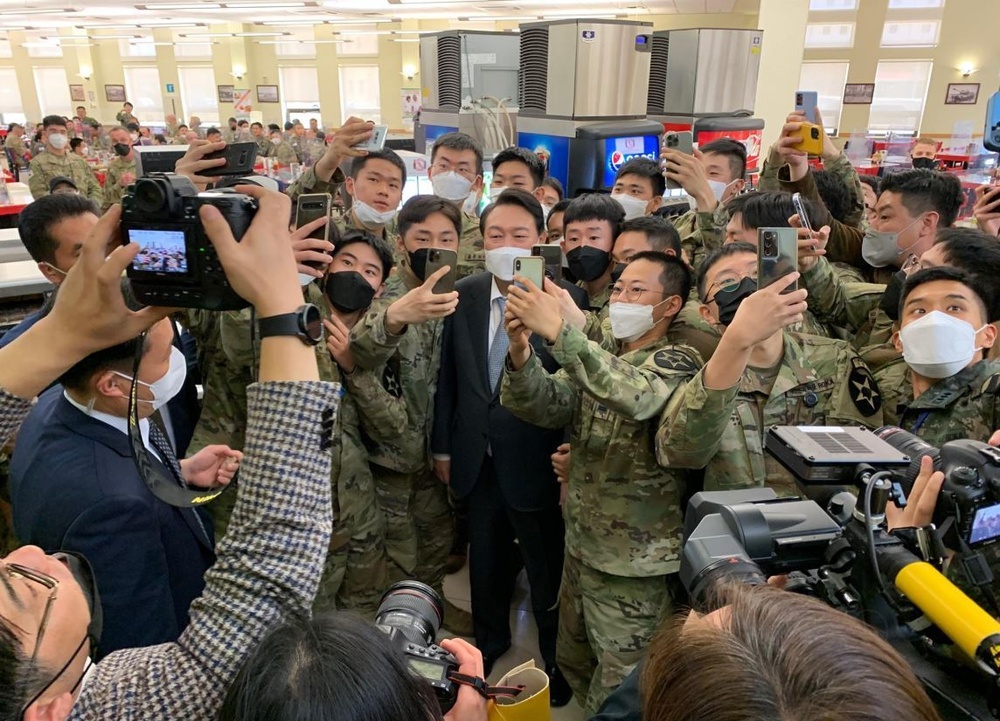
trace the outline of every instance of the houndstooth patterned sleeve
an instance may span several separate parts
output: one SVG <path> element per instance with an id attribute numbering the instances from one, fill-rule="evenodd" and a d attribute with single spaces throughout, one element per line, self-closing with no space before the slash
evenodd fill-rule
<path id="1" fill-rule="evenodd" d="M 16 432 L 32 408 L 33 401 L 20 398 L 11 394 L 4 389 L 0 389 L 0 448 L 4 445 Z"/>
<path id="2" fill-rule="evenodd" d="M 225 694 L 243 660 L 270 627 L 283 618 L 309 614 L 323 567 L 332 528 L 329 437 L 341 390 L 339 384 L 312 382 L 269 382 L 248 387 L 248 432 L 238 497 L 227 534 L 218 545 L 216 563 L 207 573 L 204 593 L 191 605 L 191 623 L 176 643 L 114 652 L 97 665 L 90 675 L 70 718 L 89 721 L 150 719 L 204 721 L 215 719 Z"/>

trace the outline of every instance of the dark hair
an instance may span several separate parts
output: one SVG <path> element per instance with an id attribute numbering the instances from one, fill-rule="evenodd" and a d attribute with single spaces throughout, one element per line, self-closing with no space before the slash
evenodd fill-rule
<path id="1" fill-rule="evenodd" d="M 555 215 L 559 213 L 564 213 L 571 203 L 572 201 L 568 199 L 563 199 L 554 205 L 550 211 L 546 220 L 546 229 L 548 226 L 548 221 Z M 564 222 L 565 218 L 563 218 Z"/>
<path id="2" fill-rule="evenodd" d="M 491 163 L 494 174 L 501 165 L 508 162 L 520 162 L 527 167 L 536 188 L 542 184 L 545 174 L 545 165 L 534 152 L 521 147 L 514 146 L 502 150 L 493 157 Z"/>
<path id="3" fill-rule="evenodd" d="M 86 390 L 91 379 L 95 373 L 107 370 L 115 370 L 130 376 L 137 349 L 141 346 L 143 355 L 149 350 L 148 334 L 144 334 L 124 342 L 95 352 L 83 358 L 61 375 L 58 382 L 69 390 L 82 391 Z M 129 279 L 121 279 L 121 290 L 127 307 L 132 310 L 140 310 L 143 306 L 136 300 Z M 45 315 L 51 308 L 47 305 L 42 311 Z M 58 286 L 54 294 L 58 297 Z"/>
<path id="4" fill-rule="evenodd" d="M 940 721 L 934 706 L 905 660 L 873 630 L 861 622 L 816 600 L 768 586 L 733 585 L 723 591 L 729 614 L 720 619 L 722 628 L 703 622 L 687 628 L 679 617 L 654 639 L 650 647 L 640 682 L 644 721 L 755 721 L 759 719 L 838 719 L 842 721 L 866 721 L 895 718 L 911 721 Z"/>
<path id="5" fill-rule="evenodd" d="M 227 123 L 232 122 L 237 122 L 237 119 L 234 117 L 229 117 L 227 121 Z"/>
<path id="6" fill-rule="evenodd" d="M 89 213 L 99 216 L 100 210 L 96 202 L 83 195 L 69 194 L 51 194 L 42 197 L 28 205 L 20 214 L 18 225 L 19 237 L 35 263 L 55 263 L 55 253 L 58 247 L 58 242 L 51 234 L 52 227 L 63 220 Z"/>
<path id="7" fill-rule="evenodd" d="M 920 270 L 905 279 L 900 297 L 899 306 L 899 318 L 903 317 L 903 309 L 909 295 L 917 288 L 925 284 L 938 281 L 951 281 L 961 283 L 973 291 L 976 296 L 985 320 L 990 322 L 991 310 L 988 306 L 993 294 L 990 288 L 990 281 L 995 279 L 986 280 L 980 275 L 970 273 L 958 267 L 943 266 Z"/>
<path id="8" fill-rule="evenodd" d="M 458 132 L 449 132 L 440 136 L 434 141 L 431 154 L 431 163 L 434 163 L 437 153 L 440 148 L 446 148 L 458 151 L 473 151 L 476 157 L 476 174 L 480 176 L 483 174 L 483 152 L 480 144 L 472 137 L 464 133 Z"/>
<path id="9" fill-rule="evenodd" d="M 734 196 L 725 202 L 725 207 L 728 214 L 731 218 L 734 214 L 742 213 L 745 206 L 751 199 L 759 194 L 758 191 L 752 191 Z"/>
<path id="10" fill-rule="evenodd" d="M 441 718 L 439 703 L 429 684 L 417 678 L 384 633 L 354 615 L 342 612 L 320 614 L 311 619 L 298 618 L 284 622 L 271 629 L 247 658 L 228 691 L 220 709 L 218 721 L 426 721 Z"/>
<path id="11" fill-rule="evenodd" d="M 334 244 L 333 257 L 348 246 L 356 244 L 363 244 L 372 248 L 376 254 L 382 267 L 382 282 L 387 279 L 394 265 L 393 251 L 382 238 L 364 230 L 352 230 L 344 233 Z"/>
<path id="12" fill-rule="evenodd" d="M 278 124 L 274 123 L 271 123 L 267 125 L 269 132 L 279 131 L 280 133 L 281 129 L 281 128 Z"/>
<path id="13" fill-rule="evenodd" d="M 187 130 L 189 129 L 188 125 L 182 123 L 180 124 L 177 126 L 178 134 L 182 129 Z"/>
<path id="14" fill-rule="evenodd" d="M 565 196 L 565 190 L 563 185 L 559 179 L 553 176 L 547 176 L 541 181 L 541 186 L 550 188 L 556 192 L 559 198 L 559 201 L 562 202 Z"/>
<path id="15" fill-rule="evenodd" d="M 699 265 L 696 272 L 696 285 L 699 297 L 703 303 L 708 301 L 705 296 L 706 290 L 705 285 L 708 273 L 715 264 L 726 258 L 745 253 L 756 255 L 757 249 L 753 244 L 745 242 L 734 242 L 725 244 L 710 253 Z"/>
<path id="16" fill-rule="evenodd" d="M 255 121 L 250 124 L 250 127 L 258 127 L 262 129 L 264 127 L 262 123 L 257 121 Z"/>
<path id="17" fill-rule="evenodd" d="M 741 142 L 728 138 L 721 138 L 703 145 L 699 148 L 702 155 L 714 154 L 727 157 L 732 175 L 734 180 L 745 178 L 746 171 L 747 153 L 746 146 Z"/>
<path id="18" fill-rule="evenodd" d="M 958 212 L 965 200 L 960 180 L 954 174 L 923 169 L 910 169 L 884 176 L 881 181 L 879 189 L 879 196 L 887 192 L 897 193 L 901 195 L 901 202 L 911 216 L 933 211 L 938 213 L 940 218 L 939 227 L 950 227 L 955 222 Z"/>
<path id="19" fill-rule="evenodd" d="M 483 210 L 479 225 L 481 234 L 485 237 L 488 218 L 495 208 L 503 206 L 516 206 L 522 208 L 532 215 L 536 229 L 539 234 L 545 232 L 545 219 L 541 204 L 533 194 L 522 189 L 508 188 Z"/>
<path id="20" fill-rule="evenodd" d="M 21 128 L 25 127 L 23 125 L 19 123 L 13 122 L 8 125 L 7 131 L 8 133 L 12 132 L 15 128 L 21 127 Z"/>
<path id="21" fill-rule="evenodd" d="M 461 235 L 462 225 L 461 212 L 455 204 L 442 198 L 432 195 L 418 195 L 410 198 L 403 206 L 397 216 L 397 226 L 399 237 L 404 238 L 412 225 L 426 221 L 429 216 L 436 213 L 442 213 L 454 226 L 457 234 Z"/>
<path id="22" fill-rule="evenodd" d="M 79 137 L 75 137 L 70 140 L 70 147 L 71 151 L 75 151 L 79 146 L 84 144 L 84 139 Z"/>
<path id="23" fill-rule="evenodd" d="M 66 128 L 67 124 L 66 120 L 62 116 L 56 115 L 48 115 L 43 118 L 42 124 L 44 130 L 51 126 L 56 126 Z"/>
<path id="24" fill-rule="evenodd" d="M 405 163 L 394 150 L 386 148 L 377 151 L 371 151 L 366 155 L 355 157 L 352 162 L 350 170 L 350 177 L 356 179 L 364 167 L 370 160 L 379 159 L 387 161 L 399 169 L 401 174 L 401 183 L 406 184 L 407 174 Z"/>
<path id="25" fill-rule="evenodd" d="M 286 121 L 284 124 L 284 130 L 290 130 L 294 127 L 294 123 L 290 121 Z"/>
<path id="26" fill-rule="evenodd" d="M 249 122 L 245 119 L 240 119 L 237 124 L 238 126 L 249 125 Z"/>
<path id="27" fill-rule="evenodd" d="M 879 179 L 877 176 L 867 175 L 857 175 L 858 179 L 861 183 L 870 187 L 875 193 L 877 197 L 879 188 Z"/>
<path id="28" fill-rule="evenodd" d="M 646 260 L 660 264 L 661 268 L 660 282 L 666 296 L 678 295 L 682 298 L 682 304 L 686 302 L 690 294 L 692 282 L 690 273 L 679 255 L 673 256 L 657 251 L 643 251 L 634 255 L 629 262 L 630 264 L 639 260 Z"/>
<path id="29" fill-rule="evenodd" d="M 166 139 L 165 135 L 161 133 L 158 133 L 153 135 L 154 140 L 162 144 L 166 143 Z"/>
<path id="30" fill-rule="evenodd" d="M 125 127 L 127 131 L 134 132 L 139 132 L 140 126 L 136 123 L 128 123 Z"/>
<path id="31" fill-rule="evenodd" d="M 1000 287 L 996 283 L 996 279 L 1000 277 L 1000 245 L 996 238 L 978 229 L 966 228 L 943 228 L 937 234 L 935 244 L 942 246 L 942 253 L 948 265 L 958 268 L 983 279 L 987 294 L 984 298 L 989 322 L 1000 320 Z"/>
<path id="32" fill-rule="evenodd" d="M 75 110 L 84 109 L 86 113 L 86 107 L 82 105 L 75 107 Z"/>
<path id="33" fill-rule="evenodd" d="M 782 191 L 768 191 L 756 193 L 749 197 L 742 208 L 742 226 L 747 229 L 755 229 L 765 227 L 789 227 L 788 219 L 796 213 L 790 194 Z M 804 199 L 807 212 L 810 210 L 808 201 Z"/>
<path id="34" fill-rule="evenodd" d="M 565 212 L 563 221 L 565 230 L 571 222 L 578 222 L 590 220 L 603 220 L 610 223 L 612 238 L 616 238 L 620 231 L 620 226 L 624 219 L 624 211 L 621 205 L 608 195 L 600 193 L 589 193 L 575 198 L 570 204 Z"/>
<path id="35" fill-rule="evenodd" d="M 818 193 L 823 203 L 833 218 L 843 223 L 849 214 L 855 209 L 851 207 L 851 193 L 848 187 L 841 178 L 825 170 L 813 171 L 813 175 Z"/>
<path id="36" fill-rule="evenodd" d="M 666 189 L 666 182 L 658 163 L 650 159 L 640 157 L 631 159 L 622 165 L 616 174 L 615 183 L 625 176 L 630 175 L 635 175 L 649 180 L 652 188 L 654 197 L 662 196 Z"/>
<path id="37" fill-rule="evenodd" d="M 213 127 L 208 128 L 206 131 L 206 137 L 210 135 L 221 135 L 221 131 L 217 128 L 213 126 Z"/>
<path id="38" fill-rule="evenodd" d="M 679 234 L 672 224 L 660 217 L 648 216 L 643 216 L 623 222 L 620 226 L 618 235 L 628 232 L 639 232 L 644 233 L 652 250 L 662 254 L 671 249 L 675 254 L 680 259 L 682 252 L 682 246 Z"/>
<path id="39" fill-rule="evenodd" d="M 18 635 L 11 630 L 8 622 L 0 620 L 0 695 L 0 719 L 18 719 L 23 707 L 41 687 L 48 672 L 36 663 L 32 664 Z"/>

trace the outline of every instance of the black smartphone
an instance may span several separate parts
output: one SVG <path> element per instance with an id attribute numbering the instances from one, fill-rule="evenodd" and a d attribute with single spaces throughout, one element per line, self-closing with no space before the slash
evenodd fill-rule
<path id="1" fill-rule="evenodd" d="M 758 229 L 758 277 L 757 282 L 758 288 L 764 288 L 791 273 L 797 271 L 798 265 L 798 248 L 797 229 L 789 227 L 766 227 Z M 796 281 L 781 292 L 788 293 L 797 290 L 798 285 Z"/>
<path id="2" fill-rule="evenodd" d="M 435 294 L 449 293 L 454 291 L 457 278 L 457 268 L 458 256 L 455 250 L 433 248 L 429 250 L 424 277 L 428 277 L 443 267 L 447 266 L 451 269 L 441 278 L 436 283 L 433 290 Z"/>
<path id="3" fill-rule="evenodd" d="M 212 168 L 210 174 L 214 176 L 240 176 L 252 174 L 257 154 L 257 146 L 255 142 L 243 142 L 231 143 L 221 150 L 205 155 L 204 160 L 211 160 L 225 158 L 227 163 L 220 167 Z"/>
<path id="4" fill-rule="evenodd" d="M 539 256 L 544 259 L 545 271 L 545 275 L 557 284 L 562 274 L 562 250 L 560 246 L 556 245 L 537 244 L 531 247 L 531 256 Z"/>
<path id="5" fill-rule="evenodd" d="M 329 217 L 332 199 L 329 193 L 301 194 L 297 199 L 295 227 L 300 228 L 320 218 Z M 328 223 L 312 231 L 308 237 L 326 241 L 330 241 L 331 223 Z M 315 261 L 311 261 L 305 264 L 322 271 L 326 266 Z"/>

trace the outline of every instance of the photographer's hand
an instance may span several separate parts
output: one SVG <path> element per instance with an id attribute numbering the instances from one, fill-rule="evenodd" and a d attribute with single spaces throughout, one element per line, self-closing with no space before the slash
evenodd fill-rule
<path id="1" fill-rule="evenodd" d="M 466 684 L 459 687 L 456 704 L 444 717 L 445 721 L 487 721 L 487 700 L 474 689 Z M 458 672 L 475 678 L 484 678 L 484 667 L 482 653 L 472 645 L 460 638 L 453 638 L 440 641 L 440 646 L 454 656 L 458 663 Z"/>
<path id="2" fill-rule="evenodd" d="M 17 396 L 29 398 L 41 391 L 78 361 L 96 351 L 134 338 L 168 314 L 170 309 L 149 307 L 136 312 L 127 309 L 121 291 L 121 276 L 140 249 L 136 243 L 118 247 L 106 258 L 106 248 L 117 243 L 120 206 L 114 204 L 100 219 L 83 242 L 78 260 L 59 287 L 53 310 L 22 336 L 0 351 L 0 387 Z"/>
<path id="3" fill-rule="evenodd" d="M 196 139 L 191 142 L 187 151 L 183 157 L 176 162 L 175 173 L 186 176 L 198 187 L 199 191 L 203 191 L 207 188 L 208 184 L 217 182 L 220 178 L 207 175 L 202 175 L 205 171 L 209 171 L 213 168 L 223 166 L 227 163 L 225 158 L 205 160 L 204 156 L 210 153 L 224 149 L 227 143 L 221 141 L 212 143 L 206 140 Z"/>
<path id="4" fill-rule="evenodd" d="M 906 508 L 901 509 L 891 502 L 886 505 L 886 515 L 887 527 L 889 531 L 899 528 L 919 528 L 929 525 L 932 521 L 936 504 L 944 479 L 943 473 L 933 471 L 933 460 L 928 456 L 924 456 L 921 460 L 920 472 L 916 479 L 908 496 Z"/>
<path id="5" fill-rule="evenodd" d="M 226 220 L 218 209 L 210 205 L 201 206 L 200 215 L 205 231 L 215 248 L 230 284 L 237 293 L 255 306 L 258 317 L 267 317 L 294 312 L 304 303 L 287 225 L 291 207 L 289 197 L 251 184 L 237 187 L 238 191 L 257 199 L 259 206 L 252 222 L 240 241 L 236 241 Z M 295 336 L 279 336 L 262 339 L 258 381 L 289 380 L 319 380 L 315 351 Z"/>

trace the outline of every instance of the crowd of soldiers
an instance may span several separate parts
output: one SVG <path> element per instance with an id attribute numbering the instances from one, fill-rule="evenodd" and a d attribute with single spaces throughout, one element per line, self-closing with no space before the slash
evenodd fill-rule
<path id="1" fill-rule="evenodd" d="M 989 442 L 1000 425 L 1000 364 L 993 359 L 1000 312 L 1000 193 L 981 187 L 973 213 L 979 228 L 955 227 L 964 196 L 955 175 L 926 167 L 902 170 L 868 184 L 827 137 L 818 169 L 795 145 L 802 116 L 792 114 L 763 166 L 757 189 L 748 189 L 745 146 L 724 138 L 691 155 L 665 149 L 659 162 L 635 158 L 619 168 L 611 196 L 595 193 L 566 200 L 534 152 L 510 148 L 493 159 L 493 187 L 483 187 L 483 153 L 474 138 L 453 132 L 434 141 L 428 174 L 435 193 L 401 202 L 407 169 L 395 152 L 357 150 L 371 134 L 371 123 L 350 118 L 287 194 L 346 193 L 349 211 L 296 229 L 292 236 L 306 300 L 323 308 L 326 340 L 317 347 L 321 378 L 343 384 L 331 479 L 336 525 L 316 608 L 347 608 L 371 617 L 385 588 L 394 580 L 416 577 L 441 593 L 448 564 L 464 553 L 463 506 L 469 499 L 448 491 L 457 463 L 435 449 L 463 420 L 459 411 L 449 428 L 434 424 L 452 314 L 470 296 L 471 278 L 490 273 L 501 295 L 505 353 L 495 391 L 500 405 L 539 430 L 561 429 L 566 437 L 545 463 L 565 525 L 556 656 L 574 697 L 592 714 L 639 661 L 664 618 L 686 602 L 678 582 L 685 499 L 694 491 L 769 487 L 783 495 L 799 494 L 791 475 L 764 451 L 765 430 L 777 425 L 901 427 L 935 446 L 961 437 Z M 189 453 L 213 444 L 243 447 L 247 397 L 259 354 L 250 311 L 189 311 L 182 322 L 198 341 L 205 396 Z M 758 232 L 764 228 L 796 228 L 798 270 L 766 285 L 758 282 Z M 533 245 L 554 244 L 563 250 L 563 278 L 549 277 L 541 288 L 512 272 L 513 255 L 529 255 Z M 211 176 L 210 139 L 195 139 L 177 169 L 203 185 Z M 434 292 L 446 269 L 426 271 L 432 250 L 456 250 L 458 291 Z M 693 207 L 670 222 L 660 216 L 667 179 L 686 190 Z M 445 600 L 445 627 L 481 641 L 474 618 Z M 249 128 L 260 145 L 295 147 L 279 131 Z M 233 493 L 208 506 L 222 535 Z M 983 594 L 956 567 L 948 575 L 978 600 Z M 522 542 L 506 550 L 530 567 L 535 549 Z M 587 296 L 582 309 L 559 280 L 573 281 Z M 791 200 L 799 192 L 812 224 L 809 229 Z M 231 120 L 226 139 L 240 140 L 244 121 Z M 474 212 L 484 191 L 493 202 L 480 219 Z M 329 222 L 328 241 L 313 237 Z M 484 649 L 488 673 L 495 659 Z M 472 334 L 489 339 L 486 325 Z M 995 571 L 1000 557 L 986 553 Z"/>

